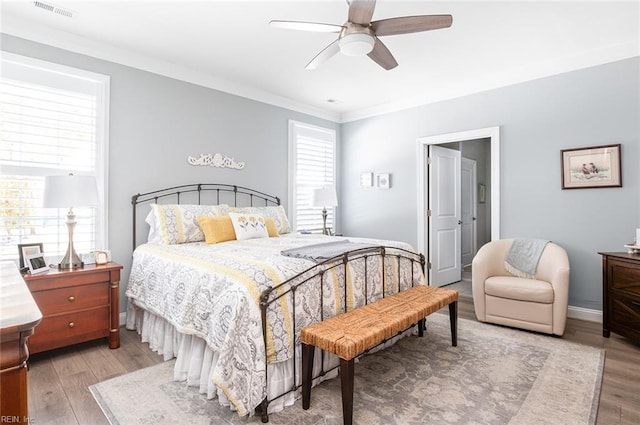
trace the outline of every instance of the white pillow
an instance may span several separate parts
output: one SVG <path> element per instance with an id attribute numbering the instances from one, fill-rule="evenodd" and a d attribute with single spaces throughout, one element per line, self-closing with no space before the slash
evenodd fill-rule
<path id="1" fill-rule="evenodd" d="M 229 214 L 235 231 L 237 240 L 244 240 L 256 238 L 269 238 L 265 219 L 262 215 L 256 214 L 235 213 L 231 212 Z"/>
<path id="2" fill-rule="evenodd" d="M 291 228 L 283 206 L 277 206 L 245 207 L 229 207 L 229 211 L 232 212 L 250 214 L 258 214 L 273 219 L 277 227 L 279 234 L 291 233 Z"/>

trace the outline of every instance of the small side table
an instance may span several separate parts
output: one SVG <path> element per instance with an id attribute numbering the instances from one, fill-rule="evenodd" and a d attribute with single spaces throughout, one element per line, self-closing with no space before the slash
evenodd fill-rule
<path id="1" fill-rule="evenodd" d="M 114 349 L 120 347 L 119 330 L 119 289 L 121 265 L 111 262 L 104 265 L 88 265 L 81 269 L 64 270 L 52 269 L 46 273 L 33 275 L 25 275 L 24 278 L 43 316 L 42 321 L 28 342 L 30 352 L 35 353 L 104 337 L 108 338 L 109 348 Z"/>

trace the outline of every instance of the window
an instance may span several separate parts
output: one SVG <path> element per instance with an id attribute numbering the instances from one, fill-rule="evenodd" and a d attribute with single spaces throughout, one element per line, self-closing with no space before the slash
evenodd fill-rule
<path id="1" fill-rule="evenodd" d="M 335 188 L 336 150 L 336 135 L 334 130 L 314 126 L 290 120 L 289 128 L 289 217 L 293 228 L 298 231 L 321 231 L 323 227 L 322 206 L 315 207 L 311 205 L 312 189 L 331 187 Z M 335 230 L 335 208 L 327 207 L 327 227 Z"/>
<path id="2" fill-rule="evenodd" d="M 18 255 L 16 244 L 43 243 L 43 251 L 47 257 L 63 256 L 68 246 L 68 231 L 66 225 L 67 208 L 42 208 L 44 177 L 50 175 L 64 175 L 70 173 L 95 176 L 97 182 L 100 208 L 83 208 L 73 205 L 77 223 L 74 232 L 74 247 L 79 254 L 99 248 L 106 248 L 106 218 L 107 122 L 109 77 L 13 54 L 2 52 L 2 74 L 0 78 L 0 203 L 0 260 L 16 259 Z"/>

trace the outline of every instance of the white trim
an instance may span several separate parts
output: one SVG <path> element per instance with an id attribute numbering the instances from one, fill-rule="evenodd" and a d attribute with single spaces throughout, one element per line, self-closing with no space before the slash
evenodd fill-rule
<path id="1" fill-rule="evenodd" d="M 570 306 L 569 305 L 567 317 L 569 318 L 581 320 L 598 323 L 603 323 L 603 312 L 599 310 L 589 309 L 580 307 Z"/>
<path id="2" fill-rule="evenodd" d="M 425 252 L 425 243 L 427 227 L 425 224 L 426 208 L 427 203 L 425 197 L 426 168 L 424 159 L 428 151 L 428 146 L 430 145 L 486 138 L 491 138 L 491 239 L 496 240 L 500 239 L 500 126 L 492 127 L 439 135 L 422 137 L 417 139 L 418 180 L 417 191 L 417 236 L 417 244 L 419 252 Z"/>

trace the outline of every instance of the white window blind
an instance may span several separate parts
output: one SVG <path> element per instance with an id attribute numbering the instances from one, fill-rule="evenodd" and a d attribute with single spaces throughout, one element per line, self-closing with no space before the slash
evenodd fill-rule
<path id="1" fill-rule="evenodd" d="M 290 202 L 289 215 L 293 228 L 299 231 L 321 231 L 323 227 L 322 212 L 323 207 L 312 207 L 311 202 L 313 188 L 335 187 L 336 161 L 336 138 L 334 130 L 313 126 L 299 122 L 291 121 L 289 127 L 289 153 L 290 163 L 289 196 Z M 327 207 L 327 227 L 335 231 L 335 208 Z"/>
<path id="2" fill-rule="evenodd" d="M 85 253 L 98 248 L 106 248 L 105 192 L 106 150 L 106 123 L 108 87 L 108 77 L 3 52 L 0 82 L 0 232 L 1 243 L 0 260 L 14 259 L 18 257 L 17 244 L 42 243 L 45 256 L 54 258 L 65 254 L 68 242 L 65 208 L 42 208 L 44 177 L 50 175 L 64 175 L 71 172 L 77 175 L 92 175 L 96 177 L 100 204 L 99 208 L 83 208 L 73 205 L 77 221 L 74 231 L 74 245 L 77 253 Z"/>

